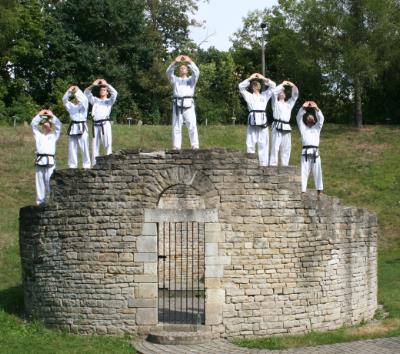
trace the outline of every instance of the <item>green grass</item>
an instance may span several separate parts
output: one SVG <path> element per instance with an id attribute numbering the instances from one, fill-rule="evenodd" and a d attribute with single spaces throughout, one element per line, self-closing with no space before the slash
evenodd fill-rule
<path id="1" fill-rule="evenodd" d="M 400 321 L 384 321 L 379 327 L 375 327 L 373 331 L 362 331 L 365 325 L 349 328 L 342 328 L 334 331 L 324 332 L 311 332 L 305 335 L 296 335 L 277 337 L 268 337 L 245 340 L 237 340 L 233 342 L 241 347 L 264 349 L 262 348 L 275 349 L 285 349 L 309 346 L 324 345 L 366 339 L 372 339 L 382 337 L 383 333 L 386 336 L 400 336 Z"/>
<path id="2" fill-rule="evenodd" d="M 321 135 L 321 151 L 325 190 L 326 194 L 340 197 L 346 203 L 367 208 L 377 213 L 379 220 L 379 300 L 390 314 L 390 319 L 383 322 L 379 328 L 364 326 L 325 333 L 311 333 L 305 336 L 277 337 L 248 341 L 241 341 L 241 345 L 269 348 L 281 348 L 328 343 L 380 336 L 400 335 L 400 249 L 400 171 L 399 154 L 400 148 L 399 127 L 371 126 L 360 131 L 344 126 L 326 124 Z M 0 126 L 0 201 L 0 353 L 134 353 L 129 344 L 130 338 L 121 338 L 77 336 L 45 328 L 42 324 L 24 319 L 22 313 L 23 303 L 18 245 L 18 208 L 35 203 L 34 174 L 34 142 L 30 129 L 25 127 L 9 128 Z M 114 149 L 162 149 L 171 147 L 171 126 L 113 126 Z M 245 151 L 246 126 L 199 126 L 199 132 L 201 148 L 224 147 Z M 67 168 L 67 137 L 64 132 L 57 146 L 57 169 Z M 291 164 L 299 165 L 300 144 L 298 132 L 294 130 Z M 185 129 L 183 147 L 190 147 Z"/>

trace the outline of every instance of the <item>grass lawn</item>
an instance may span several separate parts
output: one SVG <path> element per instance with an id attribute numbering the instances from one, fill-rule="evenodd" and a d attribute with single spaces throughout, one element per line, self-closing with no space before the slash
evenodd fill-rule
<path id="1" fill-rule="evenodd" d="M 376 325 L 364 325 L 323 334 L 311 333 L 305 336 L 295 336 L 280 338 L 266 338 L 239 343 L 243 345 L 267 348 L 281 348 L 311 345 L 378 336 L 400 335 L 400 170 L 399 155 L 400 149 L 399 126 L 370 126 L 358 131 L 346 126 L 326 124 L 321 135 L 321 152 L 324 177 L 325 193 L 340 197 L 344 202 L 369 209 L 378 214 L 380 230 L 379 241 L 379 301 L 390 314 L 390 318 Z M 34 176 L 34 142 L 30 129 L 25 127 L 0 127 L 0 196 L 1 200 L 0 209 L 0 353 L 135 353 L 129 345 L 129 338 L 74 336 L 45 328 L 42 324 L 25 320 L 22 314 L 23 303 L 18 246 L 18 208 L 35 203 Z M 114 150 L 129 148 L 163 149 L 171 146 L 171 126 L 117 126 L 113 127 Z M 201 148 L 224 147 L 245 151 L 245 126 L 199 126 L 199 132 Z M 64 132 L 57 146 L 57 169 L 66 168 L 67 156 L 67 137 Z M 298 166 L 300 150 L 298 131 L 294 131 L 291 164 Z M 184 132 L 184 147 L 189 147 L 186 130 Z"/>

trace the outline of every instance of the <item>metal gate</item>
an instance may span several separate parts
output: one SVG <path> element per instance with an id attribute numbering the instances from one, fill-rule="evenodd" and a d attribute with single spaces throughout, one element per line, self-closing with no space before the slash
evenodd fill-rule
<path id="1" fill-rule="evenodd" d="M 198 222 L 163 222 L 158 224 L 158 314 L 159 322 L 170 323 L 195 324 L 205 324 L 204 308 L 205 306 L 204 273 L 205 267 L 204 255 L 205 233 L 205 224 Z"/>

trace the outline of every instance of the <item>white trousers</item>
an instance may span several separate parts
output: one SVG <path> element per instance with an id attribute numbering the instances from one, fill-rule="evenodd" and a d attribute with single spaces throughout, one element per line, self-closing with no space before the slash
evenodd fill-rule
<path id="1" fill-rule="evenodd" d="M 103 124 L 104 135 L 101 126 L 94 126 L 94 135 L 92 141 L 92 161 L 94 166 L 96 163 L 96 157 L 100 155 L 100 145 L 103 145 L 105 150 L 105 154 L 108 155 L 112 154 L 112 137 L 111 122 L 106 120 Z"/>
<path id="2" fill-rule="evenodd" d="M 247 136 L 246 141 L 247 149 L 247 153 L 255 153 L 256 149 L 256 143 L 258 146 L 258 154 L 260 166 L 268 166 L 269 148 L 269 131 L 268 127 L 265 128 L 253 126 L 248 125 L 247 130 Z"/>
<path id="3" fill-rule="evenodd" d="M 36 193 L 36 204 L 39 205 L 44 203 L 46 194 L 50 192 L 50 178 L 53 173 L 55 166 L 50 167 L 44 166 L 40 166 L 36 165 L 35 167 L 35 171 Z"/>
<path id="4" fill-rule="evenodd" d="M 270 166 L 278 166 L 278 155 L 280 155 L 281 166 L 288 166 L 291 152 L 291 131 L 280 131 L 274 128 L 273 127 L 271 135 L 271 145 Z"/>
<path id="5" fill-rule="evenodd" d="M 173 110 L 172 133 L 172 139 L 173 149 L 181 150 L 182 141 L 182 126 L 184 122 L 187 127 L 189 133 L 189 137 L 192 149 L 199 149 L 199 142 L 197 128 L 195 109 L 194 104 L 189 108 L 183 110 L 182 114 L 179 108 L 177 113 L 174 104 Z"/>
<path id="6" fill-rule="evenodd" d="M 314 177 L 314 182 L 316 190 L 323 190 L 322 172 L 321 161 L 320 157 L 316 157 L 315 163 L 313 156 L 308 156 L 306 162 L 306 156 L 301 156 L 301 191 L 306 193 L 308 178 L 311 170 Z"/>
<path id="7" fill-rule="evenodd" d="M 68 162 L 69 168 L 78 168 L 78 148 L 80 149 L 82 157 L 82 162 L 83 168 L 90 168 L 91 164 L 90 158 L 89 143 L 89 135 L 87 130 L 81 135 L 69 136 L 69 149 Z"/>

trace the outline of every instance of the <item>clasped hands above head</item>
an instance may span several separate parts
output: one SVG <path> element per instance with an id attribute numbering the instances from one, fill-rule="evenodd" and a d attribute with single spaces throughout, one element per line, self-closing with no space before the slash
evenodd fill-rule
<path id="1" fill-rule="evenodd" d="M 104 79 L 97 79 L 91 84 L 95 86 L 108 85 L 107 81 Z"/>
<path id="2" fill-rule="evenodd" d="M 48 109 L 43 109 L 39 111 L 38 114 L 40 116 L 47 116 L 52 117 L 54 115 L 52 111 Z"/>
<path id="3" fill-rule="evenodd" d="M 182 62 L 192 62 L 192 60 L 189 56 L 181 54 L 177 56 L 174 60 L 175 63 Z"/>
<path id="4" fill-rule="evenodd" d="M 319 108 L 317 104 L 313 101 L 305 101 L 303 105 L 301 106 L 304 108 L 316 108 L 314 109 L 319 110 Z"/>

